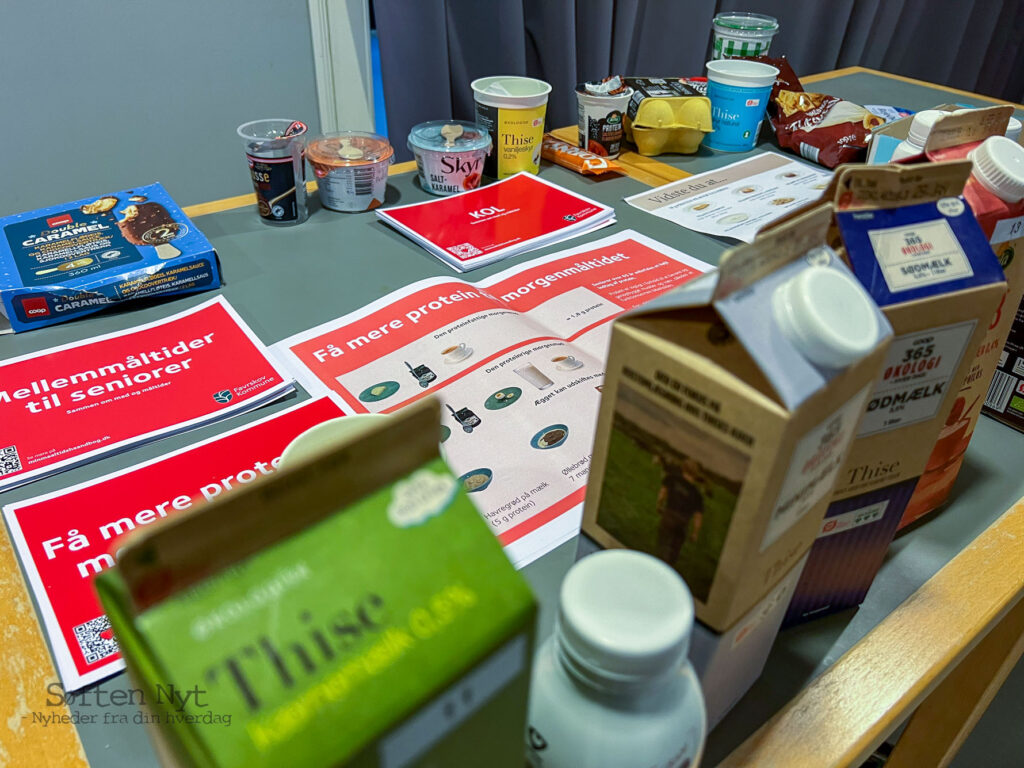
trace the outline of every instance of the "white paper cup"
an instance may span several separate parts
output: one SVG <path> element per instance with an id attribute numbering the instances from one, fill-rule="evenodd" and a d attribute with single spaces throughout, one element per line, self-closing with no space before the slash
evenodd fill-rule
<path id="1" fill-rule="evenodd" d="M 576 89 L 578 109 L 578 146 L 595 154 L 613 159 L 618 157 L 624 137 L 624 116 L 634 89 L 627 87 L 623 93 L 612 95 L 600 95 L 587 92 L 585 84 L 579 84 Z"/>
<path id="2" fill-rule="evenodd" d="M 753 57 L 767 54 L 773 39 L 779 28 L 778 21 L 773 17 L 759 14 L 740 12 L 724 12 L 716 15 L 713 20 L 714 43 L 712 57 L 715 60 L 731 57 Z"/>
<path id="3" fill-rule="evenodd" d="M 515 76 L 491 76 L 472 81 L 476 112 L 476 122 L 487 128 L 493 141 L 493 150 L 484 163 L 484 174 L 490 178 L 503 179 L 522 171 L 537 173 L 539 168 L 547 100 L 552 87 L 546 82 L 531 78 Z"/>

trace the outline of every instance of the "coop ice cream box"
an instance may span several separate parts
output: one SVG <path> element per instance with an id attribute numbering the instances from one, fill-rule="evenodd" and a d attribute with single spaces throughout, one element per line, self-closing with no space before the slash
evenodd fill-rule
<path id="1" fill-rule="evenodd" d="M 27 331 L 81 317 L 119 303 L 139 298 L 190 293 L 216 288 L 221 284 L 216 250 L 158 183 L 130 189 L 0 218 L 0 333 Z"/>

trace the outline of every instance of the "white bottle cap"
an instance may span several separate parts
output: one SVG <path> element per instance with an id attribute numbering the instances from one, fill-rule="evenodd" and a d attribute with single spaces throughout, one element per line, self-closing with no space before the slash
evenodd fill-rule
<path id="1" fill-rule="evenodd" d="M 991 136 L 968 154 L 973 164 L 972 175 L 987 189 L 1005 202 L 1014 203 L 1024 199 L 1024 147 L 1011 139 L 1001 136 Z"/>
<path id="2" fill-rule="evenodd" d="M 626 681 L 639 681 L 657 676 L 679 666 L 687 654 L 694 617 L 693 601 L 685 582 L 670 566 L 650 555 L 630 550 L 609 550 L 585 557 L 570 569 L 561 587 L 558 628 L 561 648 L 574 663 L 599 676 Z"/>
<path id="3" fill-rule="evenodd" d="M 855 362 L 870 352 L 878 341 L 879 325 L 874 302 L 856 279 L 844 271 L 826 266 L 811 266 L 775 289 L 772 299 L 773 316 L 785 337 L 811 362 L 827 368 L 843 368 Z"/>
<path id="4" fill-rule="evenodd" d="M 1015 142 L 1019 142 L 1022 130 L 1022 122 L 1015 117 L 1010 116 L 1007 128 L 1004 134 L 1005 137 Z"/>
<path id="5" fill-rule="evenodd" d="M 922 110 L 914 115 L 909 130 L 907 139 L 910 143 L 923 148 L 935 122 L 940 118 L 946 116 L 951 113 L 938 110 Z"/>

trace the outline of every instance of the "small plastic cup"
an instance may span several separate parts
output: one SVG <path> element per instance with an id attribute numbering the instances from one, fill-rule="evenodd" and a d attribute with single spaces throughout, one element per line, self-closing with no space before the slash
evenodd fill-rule
<path id="1" fill-rule="evenodd" d="M 411 129 L 407 142 L 408 148 L 413 152 L 417 165 L 421 187 L 426 191 L 436 195 L 452 195 L 479 187 L 485 162 L 492 149 L 492 140 L 486 128 L 471 122 L 450 120 L 420 123 Z"/>
<path id="2" fill-rule="evenodd" d="M 394 150 L 386 138 L 377 134 L 346 131 L 318 136 L 308 142 L 306 150 L 307 157 L 317 179 L 321 203 L 328 209 L 344 212 L 361 212 L 381 206 L 385 199 L 388 170 L 394 156 Z"/>
<path id="3" fill-rule="evenodd" d="M 619 156 L 624 135 L 624 116 L 633 93 L 633 89 L 628 87 L 621 93 L 613 95 L 593 94 L 586 89 L 586 83 L 580 83 L 576 88 L 578 111 L 578 146 L 593 153 L 613 159 Z"/>
<path id="4" fill-rule="evenodd" d="M 261 220 L 270 225 L 285 226 L 298 224 L 306 220 L 308 213 L 306 198 L 304 148 L 303 144 L 308 127 L 300 121 L 284 119 L 264 119 L 245 123 L 238 127 L 237 132 L 243 141 Z"/>
<path id="5" fill-rule="evenodd" d="M 711 102 L 713 131 L 704 138 L 704 145 L 713 150 L 724 152 L 745 152 L 753 149 L 756 144 L 771 90 L 779 71 L 776 67 L 764 63 L 740 59 L 727 59 L 707 62 L 708 88 L 707 95 Z"/>
<path id="6" fill-rule="evenodd" d="M 503 179 L 522 171 L 535 173 L 539 171 L 547 101 L 551 88 L 550 84 L 537 79 L 515 76 L 492 76 L 475 80 L 471 84 L 474 93 L 476 122 L 487 129 L 493 141 L 494 149 L 485 162 L 484 174 L 490 178 Z"/>
<path id="7" fill-rule="evenodd" d="M 724 12 L 716 15 L 713 20 L 713 28 L 714 40 L 712 56 L 713 60 L 717 60 L 730 57 L 752 57 L 767 54 L 773 39 L 779 28 L 778 21 L 773 17 L 759 14 L 742 12 Z"/>

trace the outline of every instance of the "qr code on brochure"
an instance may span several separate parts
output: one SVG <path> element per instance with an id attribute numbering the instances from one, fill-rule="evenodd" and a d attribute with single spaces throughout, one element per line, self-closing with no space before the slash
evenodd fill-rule
<path id="1" fill-rule="evenodd" d="M 92 664 L 117 653 L 119 648 L 113 634 L 110 622 L 106 614 L 73 627 L 73 631 L 87 664 Z"/>
<path id="2" fill-rule="evenodd" d="M 16 446 L 12 445 L 0 449 L 0 476 L 17 472 L 22 470 L 22 464 Z"/>
<path id="3" fill-rule="evenodd" d="M 467 258 L 479 255 L 483 252 L 470 243 L 465 243 L 457 245 L 451 246 L 446 249 L 458 258 Z"/>

